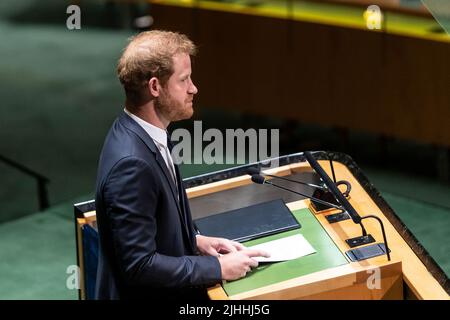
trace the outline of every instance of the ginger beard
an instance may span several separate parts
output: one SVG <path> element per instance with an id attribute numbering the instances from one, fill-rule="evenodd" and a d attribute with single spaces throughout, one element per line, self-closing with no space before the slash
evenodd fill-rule
<path id="1" fill-rule="evenodd" d="M 185 101 L 182 102 L 176 99 L 164 88 L 163 88 L 159 97 L 155 101 L 155 107 L 156 111 L 162 115 L 166 119 L 172 122 L 191 118 L 193 114 L 193 97 L 187 97 Z"/>

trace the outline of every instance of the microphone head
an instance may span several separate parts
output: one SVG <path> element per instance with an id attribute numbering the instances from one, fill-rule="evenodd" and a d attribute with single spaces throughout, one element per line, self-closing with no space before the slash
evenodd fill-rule
<path id="1" fill-rule="evenodd" d="M 247 173 L 252 176 L 252 175 L 256 175 L 255 174 L 257 175 L 260 174 L 260 168 L 256 167 L 250 167 L 249 169 L 248 167 Z"/>
<path id="2" fill-rule="evenodd" d="M 265 178 L 259 174 L 253 174 L 251 180 L 255 183 L 260 184 L 264 184 L 265 180 Z"/>

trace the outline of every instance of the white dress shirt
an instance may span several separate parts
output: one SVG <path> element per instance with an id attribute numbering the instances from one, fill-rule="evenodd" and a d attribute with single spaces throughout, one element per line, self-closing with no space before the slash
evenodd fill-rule
<path id="1" fill-rule="evenodd" d="M 138 117 L 130 112 L 124 107 L 124 112 L 126 113 L 142 127 L 152 139 L 159 150 L 164 160 L 171 175 L 176 186 L 177 186 L 177 182 L 173 160 L 171 156 L 170 151 L 167 144 L 167 131 L 153 125 Z"/>

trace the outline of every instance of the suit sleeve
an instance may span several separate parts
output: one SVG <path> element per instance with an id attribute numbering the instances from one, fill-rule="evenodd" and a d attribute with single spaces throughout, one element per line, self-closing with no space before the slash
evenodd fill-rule
<path id="1" fill-rule="evenodd" d="M 131 285 L 147 285 L 170 288 L 211 285 L 221 281 L 220 265 L 216 257 L 206 256 L 186 256 L 176 257 L 159 254 L 156 250 L 156 244 L 155 240 L 157 229 L 156 217 L 157 213 L 157 202 L 159 195 L 159 187 L 155 179 L 154 169 L 141 159 L 129 157 L 119 161 L 112 170 L 103 185 L 104 203 L 111 231 L 113 241 L 114 255 L 125 283 Z"/>

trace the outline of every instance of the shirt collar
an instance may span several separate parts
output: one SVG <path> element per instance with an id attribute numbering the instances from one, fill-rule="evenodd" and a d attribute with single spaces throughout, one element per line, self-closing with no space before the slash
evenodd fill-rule
<path id="1" fill-rule="evenodd" d="M 128 111 L 125 107 L 124 109 L 125 114 L 126 113 L 142 127 L 153 140 L 157 143 L 163 145 L 166 149 L 167 147 L 167 131 L 151 124 L 142 119 Z"/>

